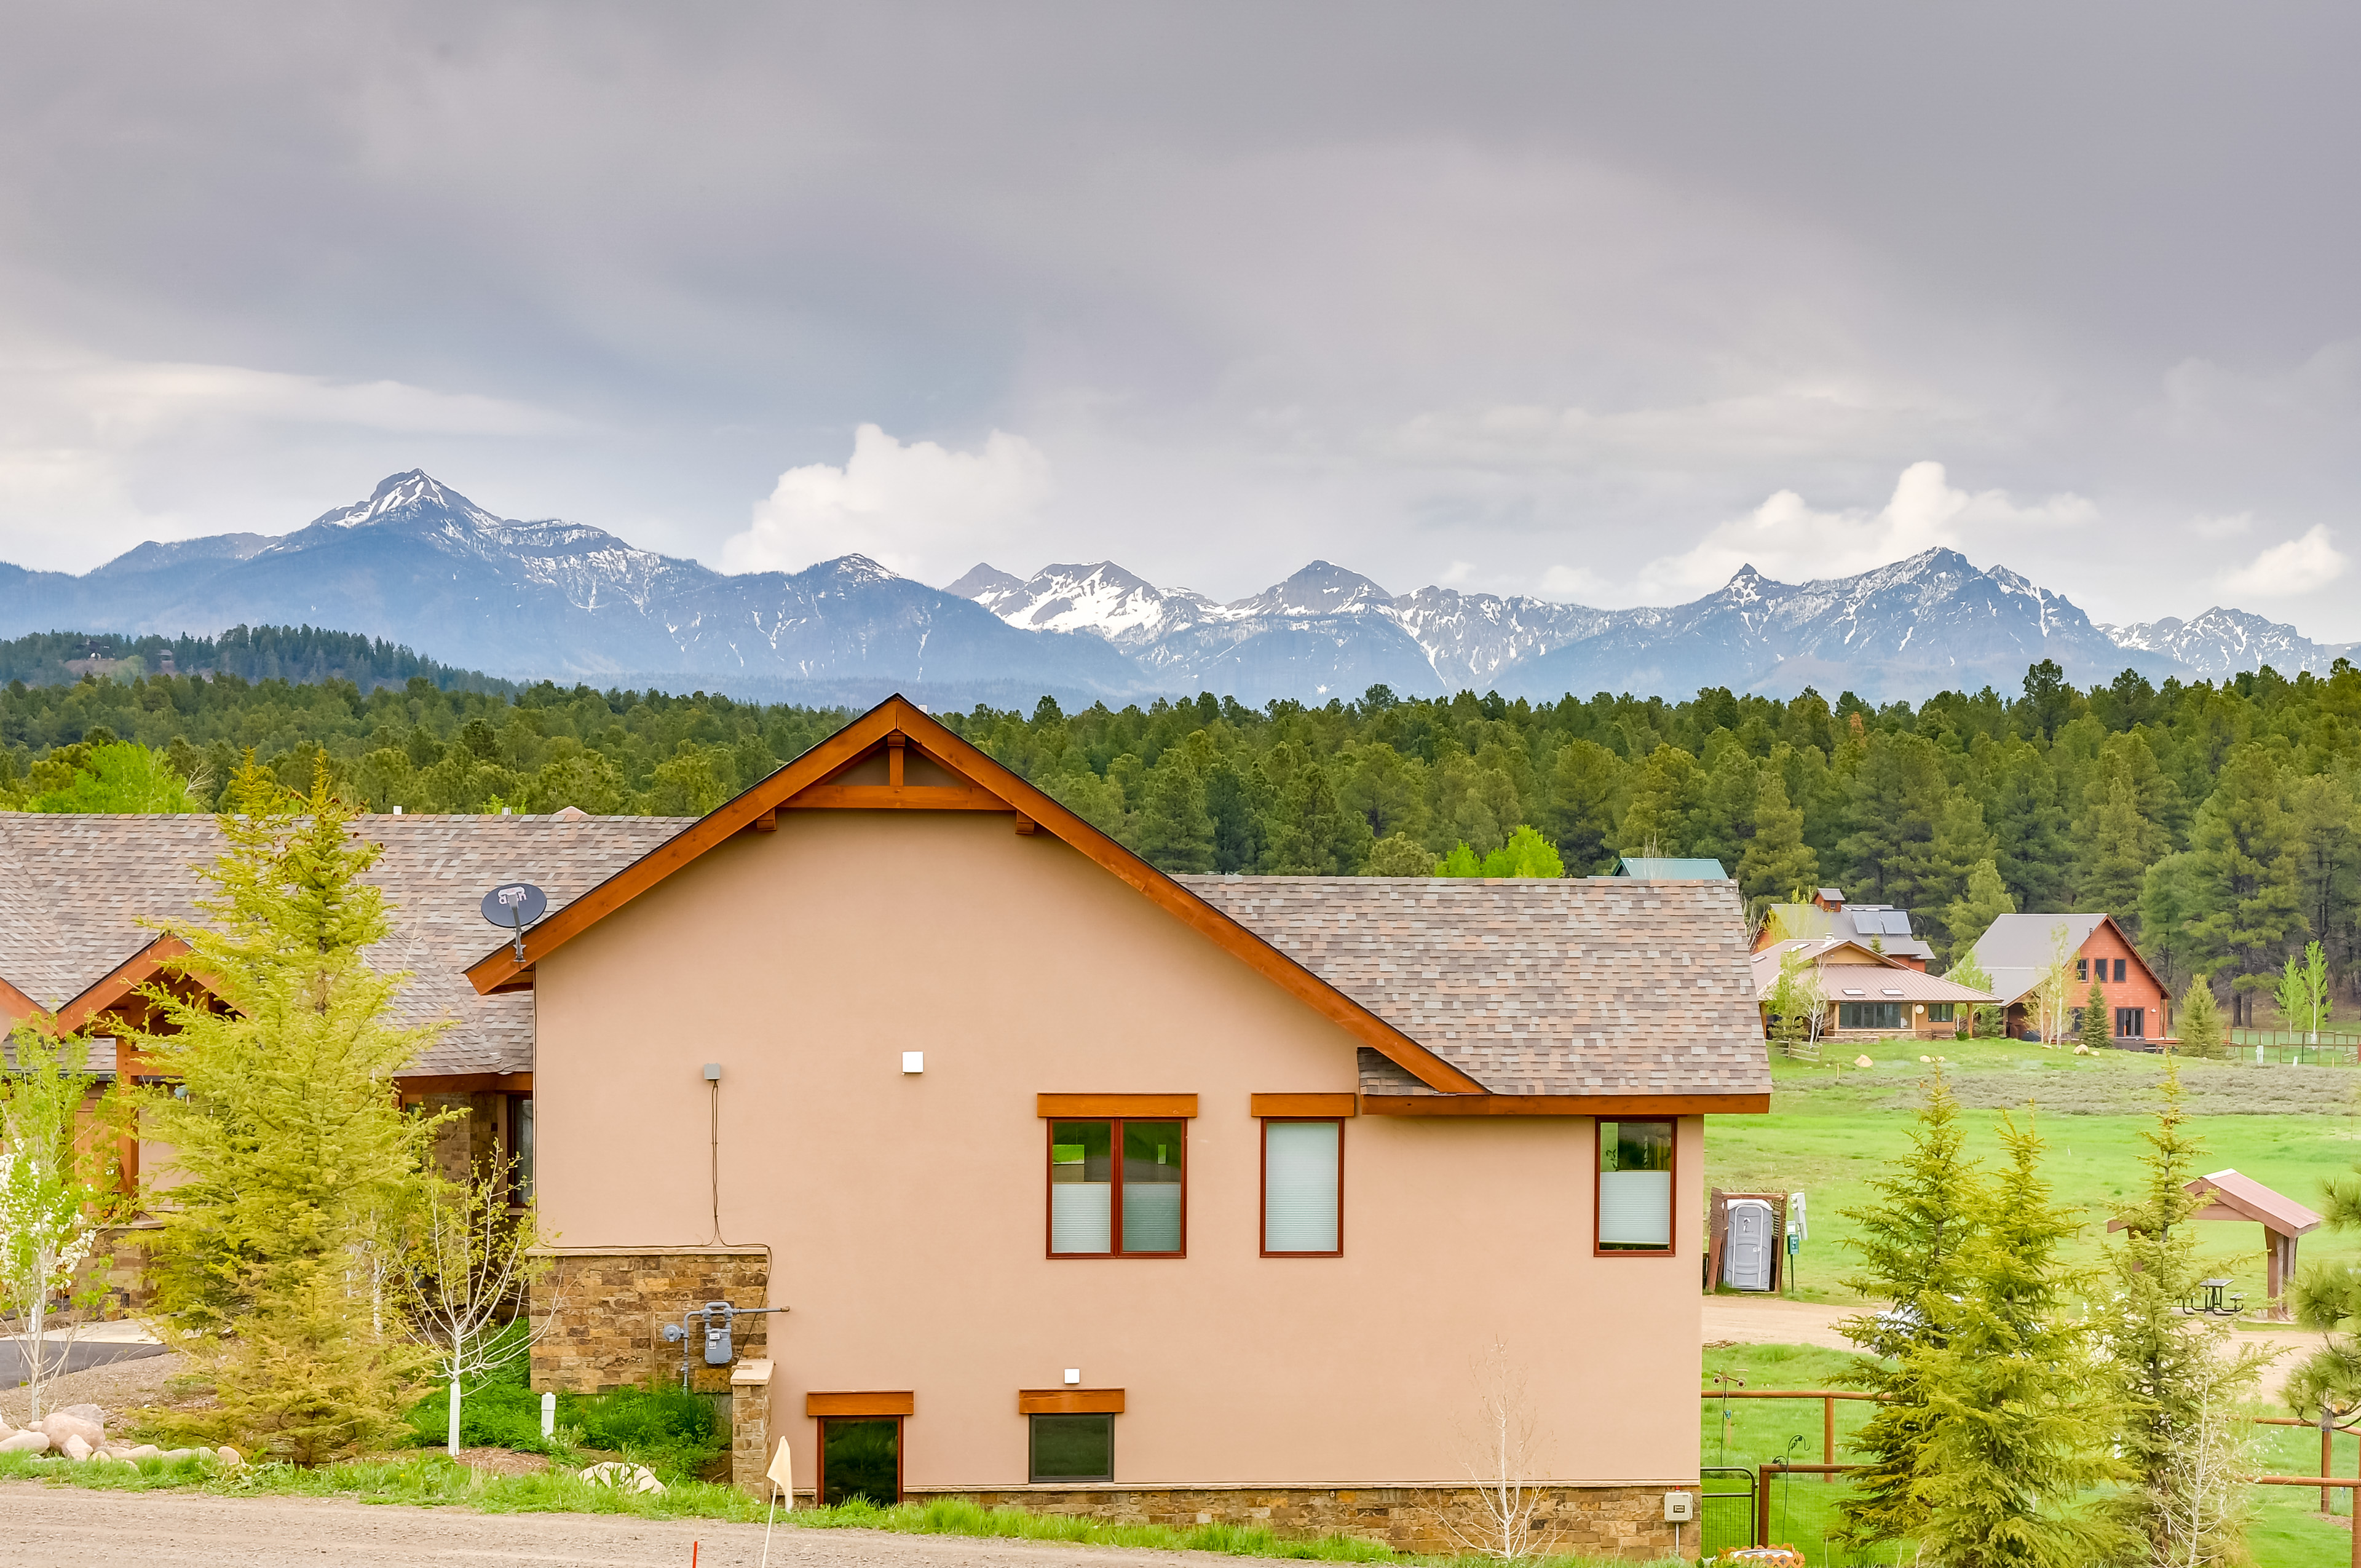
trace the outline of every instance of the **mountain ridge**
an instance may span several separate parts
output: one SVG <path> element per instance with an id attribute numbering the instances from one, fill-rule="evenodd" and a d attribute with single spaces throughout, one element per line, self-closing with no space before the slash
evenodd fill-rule
<path id="1" fill-rule="evenodd" d="M 247 532 L 137 546 L 81 576 L 0 565 L 0 637 L 59 629 L 164 636 L 269 623 L 333 625 L 506 678 L 684 683 L 849 701 L 895 689 L 998 702 L 1026 689 L 1089 703 L 1213 691 L 1257 703 L 1281 696 L 1315 704 L 1383 684 L 1404 695 L 1475 689 L 1543 700 L 1607 691 L 1681 697 L 1711 685 L 1785 697 L 1809 685 L 1883 702 L 1951 687 L 2014 689 L 2028 663 L 2052 657 L 2079 683 L 2104 682 L 2127 666 L 2149 676 L 2218 677 L 2261 663 L 2323 671 L 2354 644 L 2321 644 L 2259 616 L 2217 606 L 2193 620 L 2101 627 L 2066 598 L 2001 565 L 1985 569 L 1939 546 L 1854 576 L 1787 585 L 1745 565 L 1720 587 L 1686 604 L 1609 609 L 1430 586 L 1401 595 L 1334 562 L 1320 559 L 1257 594 L 1224 603 L 1189 587 L 1163 587 L 1110 560 L 1053 564 L 1025 578 L 982 562 L 945 588 L 928 587 L 852 554 L 790 573 L 725 574 L 566 519 L 504 519 L 414 468 L 280 536 Z"/>

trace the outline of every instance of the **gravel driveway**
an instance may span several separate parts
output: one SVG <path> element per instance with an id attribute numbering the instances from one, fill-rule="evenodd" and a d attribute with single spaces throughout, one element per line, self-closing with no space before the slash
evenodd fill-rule
<path id="1" fill-rule="evenodd" d="M 510 1563 L 564 1568 L 687 1568 L 695 1541 L 699 1568 L 754 1568 L 762 1550 L 763 1527 L 703 1520 L 661 1521 L 574 1514 L 487 1515 L 458 1509 L 364 1505 L 336 1500 L 214 1497 L 165 1493 L 114 1493 L 27 1483 L 0 1483 L 0 1563 L 9 1568 L 88 1568 L 93 1563 L 134 1563 L 144 1568 L 236 1565 L 242 1568 L 305 1568 L 350 1563 L 368 1568 L 478 1568 Z M 769 1560 L 796 1568 L 1106 1568 L 1238 1562 L 1207 1555 L 840 1530 L 781 1529 L 774 1535 Z"/>

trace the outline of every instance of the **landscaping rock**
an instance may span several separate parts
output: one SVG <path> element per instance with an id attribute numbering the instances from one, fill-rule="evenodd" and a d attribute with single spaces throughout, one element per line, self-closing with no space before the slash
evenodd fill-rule
<path id="1" fill-rule="evenodd" d="M 242 1456 L 234 1447 L 224 1445 L 214 1451 L 216 1457 L 221 1464 L 228 1467 L 236 1467 L 244 1463 Z"/>
<path id="2" fill-rule="evenodd" d="M 93 1404 L 86 1403 L 61 1407 L 55 1413 L 72 1417 L 103 1428 L 108 1416 L 102 1407 Z"/>
<path id="3" fill-rule="evenodd" d="M 0 1453 L 38 1453 L 48 1452 L 51 1443 L 45 1433 L 34 1431 L 22 1431 L 0 1440 Z"/>
<path id="4" fill-rule="evenodd" d="M 92 1443 L 86 1441 L 78 1433 L 67 1435 L 62 1443 L 62 1451 L 67 1457 L 77 1462 L 88 1461 L 96 1451 Z"/>
<path id="5" fill-rule="evenodd" d="M 593 1484 L 640 1494 L 663 1494 L 666 1489 L 652 1472 L 643 1466 L 624 1462 L 607 1462 L 586 1468 L 579 1473 L 583 1479 Z"/>
<path id="6" fill-rule="evenodd" d="M 129 1448 L 126 1451 L 126 1456 L 136 1461 L 161 1457 L 162 1451 L 154 1444 L 140 1444 Z"/>
<path id="7" fill-rule="evenodd" d="M 52 1446 L 61 1449 L 70 1438 L 79 1437 L 88 1449 L 93 1450 L 104 1442 L 104 1425 L 67 1410 L 57 1410 L 43 1418 L 38 1428 L 49 1439 Z"/>

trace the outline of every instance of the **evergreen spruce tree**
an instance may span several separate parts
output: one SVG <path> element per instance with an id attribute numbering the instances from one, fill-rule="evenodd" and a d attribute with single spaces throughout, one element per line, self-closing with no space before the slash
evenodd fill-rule
<path id="1" fill-rule="evenodd" d="M 2183 1310 L 2202 1274 L 2194 1214 L 2208 1200 L 2186 1190 L 2196 1170 L 2202 1145 L 2189 1133 L 2177 1067 L 2169 1058 L 2155 1124 L 2145 1133 L 2138 1198 L 2122 1215 L 2123 1234 L 2107 1252 L 2114 1296 L 2107 1313 L 2107 1352 L 2100 1371 L 2118 1424 L 2112 1447 L 2129 1473 L 2124 1486 L 2103 1500 L 2102 1510 L 2144 1547 L 2141 1561 L 2160 1568 L 2182 1562 L 2193 1534 L 2200 1563 L 2240 1561 L 2244 1516 L 2234 1501 L 2225 1508 L 2221 1478 L 2193 1473 L 2186 1459 L 2219 1435 L 2208 1428 L 2244 1420 L 2236 1406 L 2250 1394 L 2268 1358 L 2253 1346 L 2233 1348 L 2230 1326 L 2218 1319 Z"/>
<path id="2" fill-rule="evenodd" d="M 1546 820 L 1569 864 L 1586 873 L 1606 869 L 1611 860 L 1625 766 L 1612 751 L 1587 739 L 1576 739 L 1559 748 L 1548 775 Z"/>
<path id="3" fill-rule="evenodd" d="M 2202 974 L 2193 976 L 2180 1004 L 2177 1030 L 2180 1051 L 2199 1057 L 2212 1057 L 2221 1053 L 2224 1034 L 2209 978 Z"/>
<path id="4" fill-rule="evenodd" d="M 1741 855 L 1734 874 L 1751 908 L 1787 896 L 1793 889 L 1816 884 L 1819 874 L 1817 852 L 1804 840 L 1804 811 L 1790 803 L 1782 774 L 1773 767 L 1761 769 L 1754 808 L 1754 832 Z"/>
<path id="5" fill-rule="evenodd" d="M 1427 877 L 1435 874 L 1435 855 L 1423 845 L 1404 832 L 1378 840 L 1372 848 L 1367 870 L 1368 875 L 1385 877 Z"/>
<path id="6" fill-rule="evenodd" d="M 2058 802 L 2057 779 L 2048 755 L 2021 738 L 2014 738 L 1993 749 L 1986 768 L 1985 817 L 1996 839 L 1996 864 L 2020 911 L 2053 910 L 2063 907 L 2064 869 L 2068 862 L 2064 814 Z"/>
<path id="7" fill-rule="evenodd" d="M 184 1089 L 185 1098 L 158 1097 L 149 1112 L 156 1136 L 171 1146 L 178 1176 L 155 1256 L 159 1307 L 170 1338 L 212 1380 L 219 1408 L 174 1419 L 174 1424 L 305 1464 L 323 1462 L 393 1432 L 417 1357 L 396 1343 L 377 1288 L 393 1224 L 418 1190 L 430 1125 L 401 1111 L 392 1078 L 433 1040 L 436 1028 L 397 1028 L 390 1017 L 403 976 L 372 971 L 361 953 L 391 929 L 379 892 L 361 879 L 380 850 L 350 831 L 353 814 L 318 773 L 309 797 L 291 796 L 251 762 L 230 781 L 221 859 L 202 872 L 213 890 L 197 903 L 211 920 L 170 927 L 190 950 L 170 966 L 196 987 L 155 986 L 148 993 L 170 1028 L 138 1039 L 142 1051 Z"/>
<path id="8" fill-rule="evenodd" d="M 1918 1535 L 1927 1521 L 1936 1393 L 1929 1371 L 1951 1332 L 1952 1299 L 1966 1288 L 1965 1256 L 1986 1213 L 1982 1174 L 1965 1155 L 1956 1102 L 1939 1069 L 1927 1084 L 1925 1100 L 1909 1136 L 1911 1149 L 1898 1168 L 1870 1180 L 1876 1200 L 1865 1209 L 1846 1212 L 1860 1234 L 1846 1244 L 1861 1259 L 1861 1266 L 1844 1284 L 1874 1302 L 1891 1302 L 1893 1307 L 1845 1321 L 1840 1331 L 1868 1353 L 1843 1379 L 1878 1396 L 1879 1401 L 1850 1445 L 1865 1460 L 1842 1504 L 1844 1541 L 1860 1549 Z"/>
<path id="9" fill-rule="evenodd" d="M 2015 912 L 2017 905 L 2000 876 L 1994 859 L 1979 860 L 1967 876 L 1965 890 L 1945 911 L 1944 923 L 1950 933 L 1954 971 L 1999 916 Z"/>
<path id="10" fill-rule="evenodd" d="M 1160 870 L 1172 873 L 1203 873 L 1214 870 L 1214 824 L 1205 806 L 1204 789 L 1192 769 L 1176 758 L 1163 762 L 1150 775 L 1137 830 L 1139 853 Z"/>
<path id="11" fill-rule="evenodd" d="M 2188 967 L 2190 943 L 2187 925 L 2196 913 L 2193 890 L 2191 884 L 2192 857 L 2186 851 L 2165 856 L 2147 867 L 2143 876 L 2139 915 L 2138 938 L 2140 950 L 2169 991 L 2179 985 L 2180 973 Z"/>
<path id="12" fill-rule="evenodd" d="M 2281 804 L 2283 781 L 2275 756 L 2259 743 L 2234 747 L 2219 775 L 2214 790 L 2197 815 L 2191 828 L 2191 882 L 2198 912 L 2187 926 L 2192 952 L 2212 971 L 2230 975 L 2235 1023 L 2245 993 L 2266 988 L 2290 940 L 2303 929 L 2293 828 Z"/>
<path id="13" fill-rule="evenodd" d="M 2111 1010 L 2099 981 L 2093 977 L 2084 998 L 2079 1032 L 2081 1045 L 2092 1052 L 2099 1052 L 2111 1048 L 2114 1039 Z"/>
<path id="14" fill-rule="evenodd" d="M 2089 784 L 2089 806 L 2074 834 L 2076 907 L 2083 911 L 2106 911 L 2126 925 L 2136 927 L 2147 868 L 2167 851 L 2169 842 L 2161 828 L 2143 815 L 2129 764 L 2117 755 L 2103 754 L 2098 763 L 2099 776 Z"/>
<path id="15" fill-rule="evenodd" d="M 2115 1521 L 2074 1505 L 2081 1493 L 2123 1477 L 2125 1467 L 2108 1453 L 2117 1422 L 2092 1360 L 2092 1331 L 2067 1320 L 2077 1280 L 2059 1255 L 2081 1227 L 2039 1172 L 2040 1142 L 2033 1128 L 2003 1117 L 2007 1163 L 1978 1193 L 1978 1220 L 1960 1260 L 1958 1301 L 1942 1297 L 1925 1307 L 1942 1331 L 1914 1355 L 1927 1404 L 1927 1431 L 1919 1475 L 1921 1561 L 1950 1568 L 2080 1568 L 2117 1560 L 2125 1540 Z"/>

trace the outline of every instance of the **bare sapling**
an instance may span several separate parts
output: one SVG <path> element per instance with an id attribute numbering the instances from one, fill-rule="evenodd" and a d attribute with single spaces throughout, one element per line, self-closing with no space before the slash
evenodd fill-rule
<path id="1" fill-rule="evenodd" d="M 528 1313 L 530 1291 L 547 1269 L 547 1260 L 533 1255 L 539 1240 L 533 1204 L 511 1204 L 515 1187 L 509 1171 L 494 1167 L 465 1180 L 433 1179 L 412 1218 L 390 1281 L 406 1329 L 425 1352 L 448 1391 L 446 1450 L 454 1457 L 460 1453 L 463 1385 L 525 1357 L 555 1323 L 556 1302 L 535 1322 Z"/>
<path id="2" fill-rule="evenodd" d="M 1545 1490 L 1534 1482 L 1540 1446 L 1537 1417 L 1530 1398 L 1525 1374 L 1502 1340 L 1497 1339 L 1473 1361 L 1472 1375 L 1477 1397 L 1475 1416 L 1463 1432 L 1464 1459 L 1477 1506 L 1472 1519 L 1463 1521 L 1448 1512 L 1443 1517 L 1445 1529 L 1466 1552 L 1506 1563 L 1521 1563 L 1545 1553 L 1554 1532 L 1537 1522 Z"/>
<path id="3" fill-rule="evenodd" d="M 107 1227 L 126 1217 L 135 1201 L 120 1190 L 119 1137 L 127 1122 L 121 1097 L 87 1070 L 89 1042 L 80 1035 L 60 1035 L 51 1017 L 37 1014 L 18 1024 L 9 1036 L 6 1071 L 0 1074 L 0 1308 L 13 1320 L 32 1421 L 39 1421 L 47 1385 L 64 1371 L 84 1324 L 102 1311 L 108 1293 L 107 1257 L 94 1252 Z"/>
<path id="4" fill-rule="evenodd" d="M 2169 1568 L 2235 1568 L 2250 1561 L 2246 1544 L 2246 1526 L 2253 1510 L 2253 1426 L 2236 1408 L 2235 1398 L 2253 1378 L 2247 1367 L 2210 1359 L 2195 1376 L 2197 1402 L 2182 1430 L 2174 1433 L 2178 1445 L 2166 1482 L 2169 1506 L 2163 1513 Z"/>

